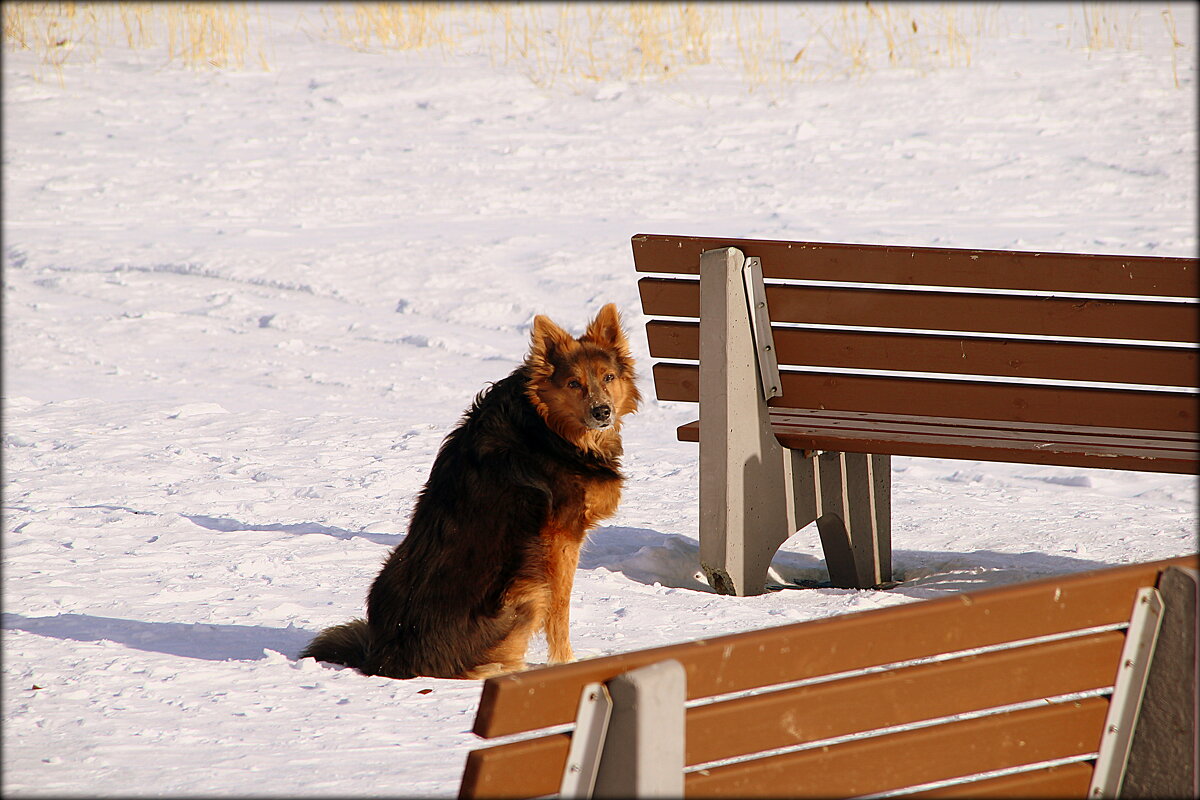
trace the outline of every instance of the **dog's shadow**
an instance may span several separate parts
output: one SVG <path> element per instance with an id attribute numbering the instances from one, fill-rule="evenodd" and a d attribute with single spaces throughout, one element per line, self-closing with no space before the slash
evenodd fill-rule
<path id="1" fill-rule="evenodd" d="M 185 513 L 184 518 L 201 528 L 224 533 L 233 533 L 246 531 L 267 532 L 279 532 L 293 534 L 322 534 L 345 540 L 361 538 L 383 545 L 394 546 L 404 539 L 403 534 L 397 534 L 355 531 L 314 523 L 250 523 L 230 518 Z"/>
<path id="2" fill-rule="evenodd" d="M 214 625 L 201 623 L 151 622 L 72 613 L 46 617 L 29 617 L 7 612 L 2 615 L 1 628 L 8 630 L 18 630 L 52 638 L 81 642 L 111 641 L 134 649 L 176 656 L 213 661 L 240 661 L 259 660 L 267 657 L 266 650 L 275 651 L 293 659 L 312 637 L 312 632 L 295 627 L 277 628 L 262 626 Z"/>

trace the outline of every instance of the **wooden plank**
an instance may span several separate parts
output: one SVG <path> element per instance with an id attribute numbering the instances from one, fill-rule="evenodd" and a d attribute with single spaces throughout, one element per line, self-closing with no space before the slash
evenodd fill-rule
<path id="1" fill-rule="evenodd" d="M 1036 423 L 1113 428 L 1124 427 L 1183 432 L 1197 431 L 1197 397 L 1186 393 L 1071 387 L 933 378 L 851 375 L 822 372 L 786 372 L 782 373 L 783 395 L 772 399 L 772 407 L 882 413 L 936 417 L 954 417 L 1020 423 Z M 690 402 L 698 401 L 699 367 L 691 364 L 657 363 L 652 367 L 657 397 L 663 400 Z"/>
<path id="2" fill-rule="evenodd" d="M 1020 422 L 999 424 L 994 421 L 954 418 L 830 410 L 785 408 L 769 408 L 770 419 L 778 425 L 805 425 L 883 430 L 918 431 L 922 429 L 937 430 L 955 428 L 976 429 L 981 436 L 997 430 L 1028 433 L 1032 437 L 1052 438 L 1070 436 L 1097 443 L 1109 441 L 1157 441 L 1159 446 L 1171 448 L 1184 448 L 1200 444 L 1200 431 L 1164 431 L 1160 430 Z"/>
<path id="3" fill-rule="evenodd" d="M 1005 800 L 1050 800 L 1054 798 L 1084 798 L 1089 788 L 1095 761 L 1087 760 L 963 784 L 958 784 L 940 789 L 905 794 L 904 798 L 1001 798 Z"/>
<path id="4" fill-rule="evenodd" d="M 1112 686 L 1125 635 L 1112 631 L 1099 634 L 921 665 L 746 697 L 693 708 L 688 715 L 686 764 L 693 765 L 877 729 Z"/>
<path id="5" fill-rule="evenodd" d="M 700 311 L 699 281 L 694 279 L 641 278 L 637 283 L 643 311 L 646 315 L 655 316 L 698 318 Z"/>
<path id="6" fill-rule="evenodd" d="M 631 239 L 636 271 L 697 275 L 700 252 L 730 245 L 740 248 L 747 257 L 760 256 L 765 277 L 772 278 L 1067 292 L 1168 296 L 1191 299 L 1200 295 L 1196 258 L 1188 258 L 915 247 L 637 234 Z"/>
<path id="7" fill-rule="evenodd" d="M 1195 343 L 1200 325 L 1200 304 L 1115 299 L 1093 299 L 874 288 L 766 284 L 767 305 L 773 322 L 1044 336 L 1077 337 Z M 698 318 L 700 314 L 698 281 L 643 278 L 638 282 L 644 311 L 647 315 Z"/>
<path id="8" fill-rule="evenodd" d="M 1122 632 L 1110 632 L 922 665 L 745 697 L 692 708 L 687 711 L 685 764 L 691 766 L 865 731 L 1112 686 L 1124 639 Z M 533 797 L 555 791 L 567 758 L 569 734 L 554 734 L 474 751 L 468 768 L 472 796 L 511 795 L 519 789 Z"/>
<path id="9" fill-rule="evenodd" d="M 1197 350 L 1165 346 L 1046 341 L 946 335 L 790 328 L 776 326 L 772 328 L 776 357 L 781 367 L 800 366 L 834 369 L 862 369 L 1084 381 L 1188 387 L 1197 386 Z M 652 320 L 645 325 L 651 354 L 655 358 L 694 360 L 699 359 L 699 323 Z"/>
<path id="10" fill-rule="evenodd" d="M 849 452 L 845 448 L 809 447 L 805 441 L 809 439 L 884 446 L 916 440 L 920 442 L 954 448 L 981 448 L 992 447 L 1022 451 L 1042 451 L 1054 453 L 1150 459 L 1180 459 L 1195 461 L 1197 454 L 1194 442 L 1111 438 L 1065 435 L 1058 437 L 1001 430 L 985 431 L 976 428 L 970 429 L 923 430 L 914 432 L 847 428 L 838 426 L 817 426 L 784 421 L 772 427 L 780 439 L 801 444 L 791 449 L 834 449 L 840 452 Z"/>
<path id="11" fill-rule="evenodd" d="M 606 680 L 626 671 L 672 657 L 679 660 L 687 673 L 689 699 L 743 690 L 1021 639 L 1127 621 L 1137 588 L 1154 585 L 1158 572 L 1170 564 L 1196 565 L 1196 555 L 1045 579 L 878 610 L 695 641 L 489 678 L 485 683 L 473 731 L 486 739 L 572 721 L 583 684 Z"/>
<path id="12" fill-rule="evenodd" d="M 1190 433 L 1173 439 L 1079 435 L 1073 432 L 1054 434 L 974 427 L 961 428 L 867 420 L 839 424 L 838 420 L 809 423 L 772 415 L 774 433 L 782 444 L 794 450 L 817 450 L 947 458 L 1119 469 L 1195 475 L 1200 464 L 1200 448 Z M 678 428 L 678 436 L 681 441 L 699 442 L 699 422 L 695 421 Z"/>
<path id="13" fill-rule="evenodd" d="M 459 798 L 521 798 L 535 797 L 558 793 L 567 758 L 571 737 L 569 733 L 561 733 L 519 742 L 474 750 L 469 753 L 459 791 Z"/>
<path id="14" fill-rule="evenodd" d="M 1150 451 L 1128 455 L 1119 455 L 1076 452 L 1065 449 L 1019 449 L 977 443 L 973 446 L 965 446 L 961 443 L 949 444 L 937 440 L 924 441 L 909 439 L 890 441 L 832 436 L 792 436 L 782 435 L 779 442 L 793 449 L 854 453 L 863 452 L 878 455 L 936 458 L 1096 469 L 1112 469 L 1165 474 L 1198 474 L 1200 463 L 1194 453 L 1184 457 L 1156 454 Z M 679 429 L 681 441 L 696 441 L 695 434 L 684 426 Z"/>
<path id="15" fill-rule="evenodd" d="M 1034 708 L 870 738 L 693 772 L 685 776 L 686 797 L 852 797 L 1072 756 L 1096 752 L 1109 701 L 1104 698 L 1091 698 L 1081 701 Z"/>

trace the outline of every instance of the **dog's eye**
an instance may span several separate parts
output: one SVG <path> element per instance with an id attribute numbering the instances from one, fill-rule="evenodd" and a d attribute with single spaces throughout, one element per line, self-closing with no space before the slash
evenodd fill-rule
<path id="1" fill-rule="evenodd" d="M 609 373 L 605 375 L 604 380 L 605 383 L 608 383 L 614 380 L 616 376 L 614 373 Z"/>
<path id="2" fill-rule="evenodd" d="M 570 389 L 581 389 L 581 382 L 575 379 L 571 379 L 567 384 Z"/>

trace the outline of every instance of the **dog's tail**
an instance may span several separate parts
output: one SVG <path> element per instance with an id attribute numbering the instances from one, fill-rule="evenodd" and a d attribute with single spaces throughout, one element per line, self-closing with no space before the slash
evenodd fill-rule
<path id="1" fill-rule="evenodd" d="M 325 629 L 312 640 L 300 654 L 299 658 L 312 657 L 319 661 L 341 664 L 361 670 L 367 658 L 370 645 L 370 636 L 366 620 L 361 618 Z"/>

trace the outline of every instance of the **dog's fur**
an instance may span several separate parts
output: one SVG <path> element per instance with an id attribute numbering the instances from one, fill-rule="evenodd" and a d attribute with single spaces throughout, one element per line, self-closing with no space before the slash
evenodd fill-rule
<path id="1" fill-rule="evenodd" d="M 623 415 L 636 411 L 640 398 L 627 342 L 615 305 L 605 305 L 578 340 L 540 314 L 533 320 L 530 352 L 521 368 L 480 393 L 457 427 L 444 441 L 413 512 L 407 537 L 391 553 L 369 591 L 366 617 L 324 630 L 300 655 L 355 667 L 366 674 L 402 678 L 418 676 L 477 678 L 525 668 L 526 647 L 533 632 L 545 630 L 551 664 L 573 659 L 568 630 L 570 598 L 581 542 L 594 525 L 615 512 L 622 486 L 620 425 Z"/>

